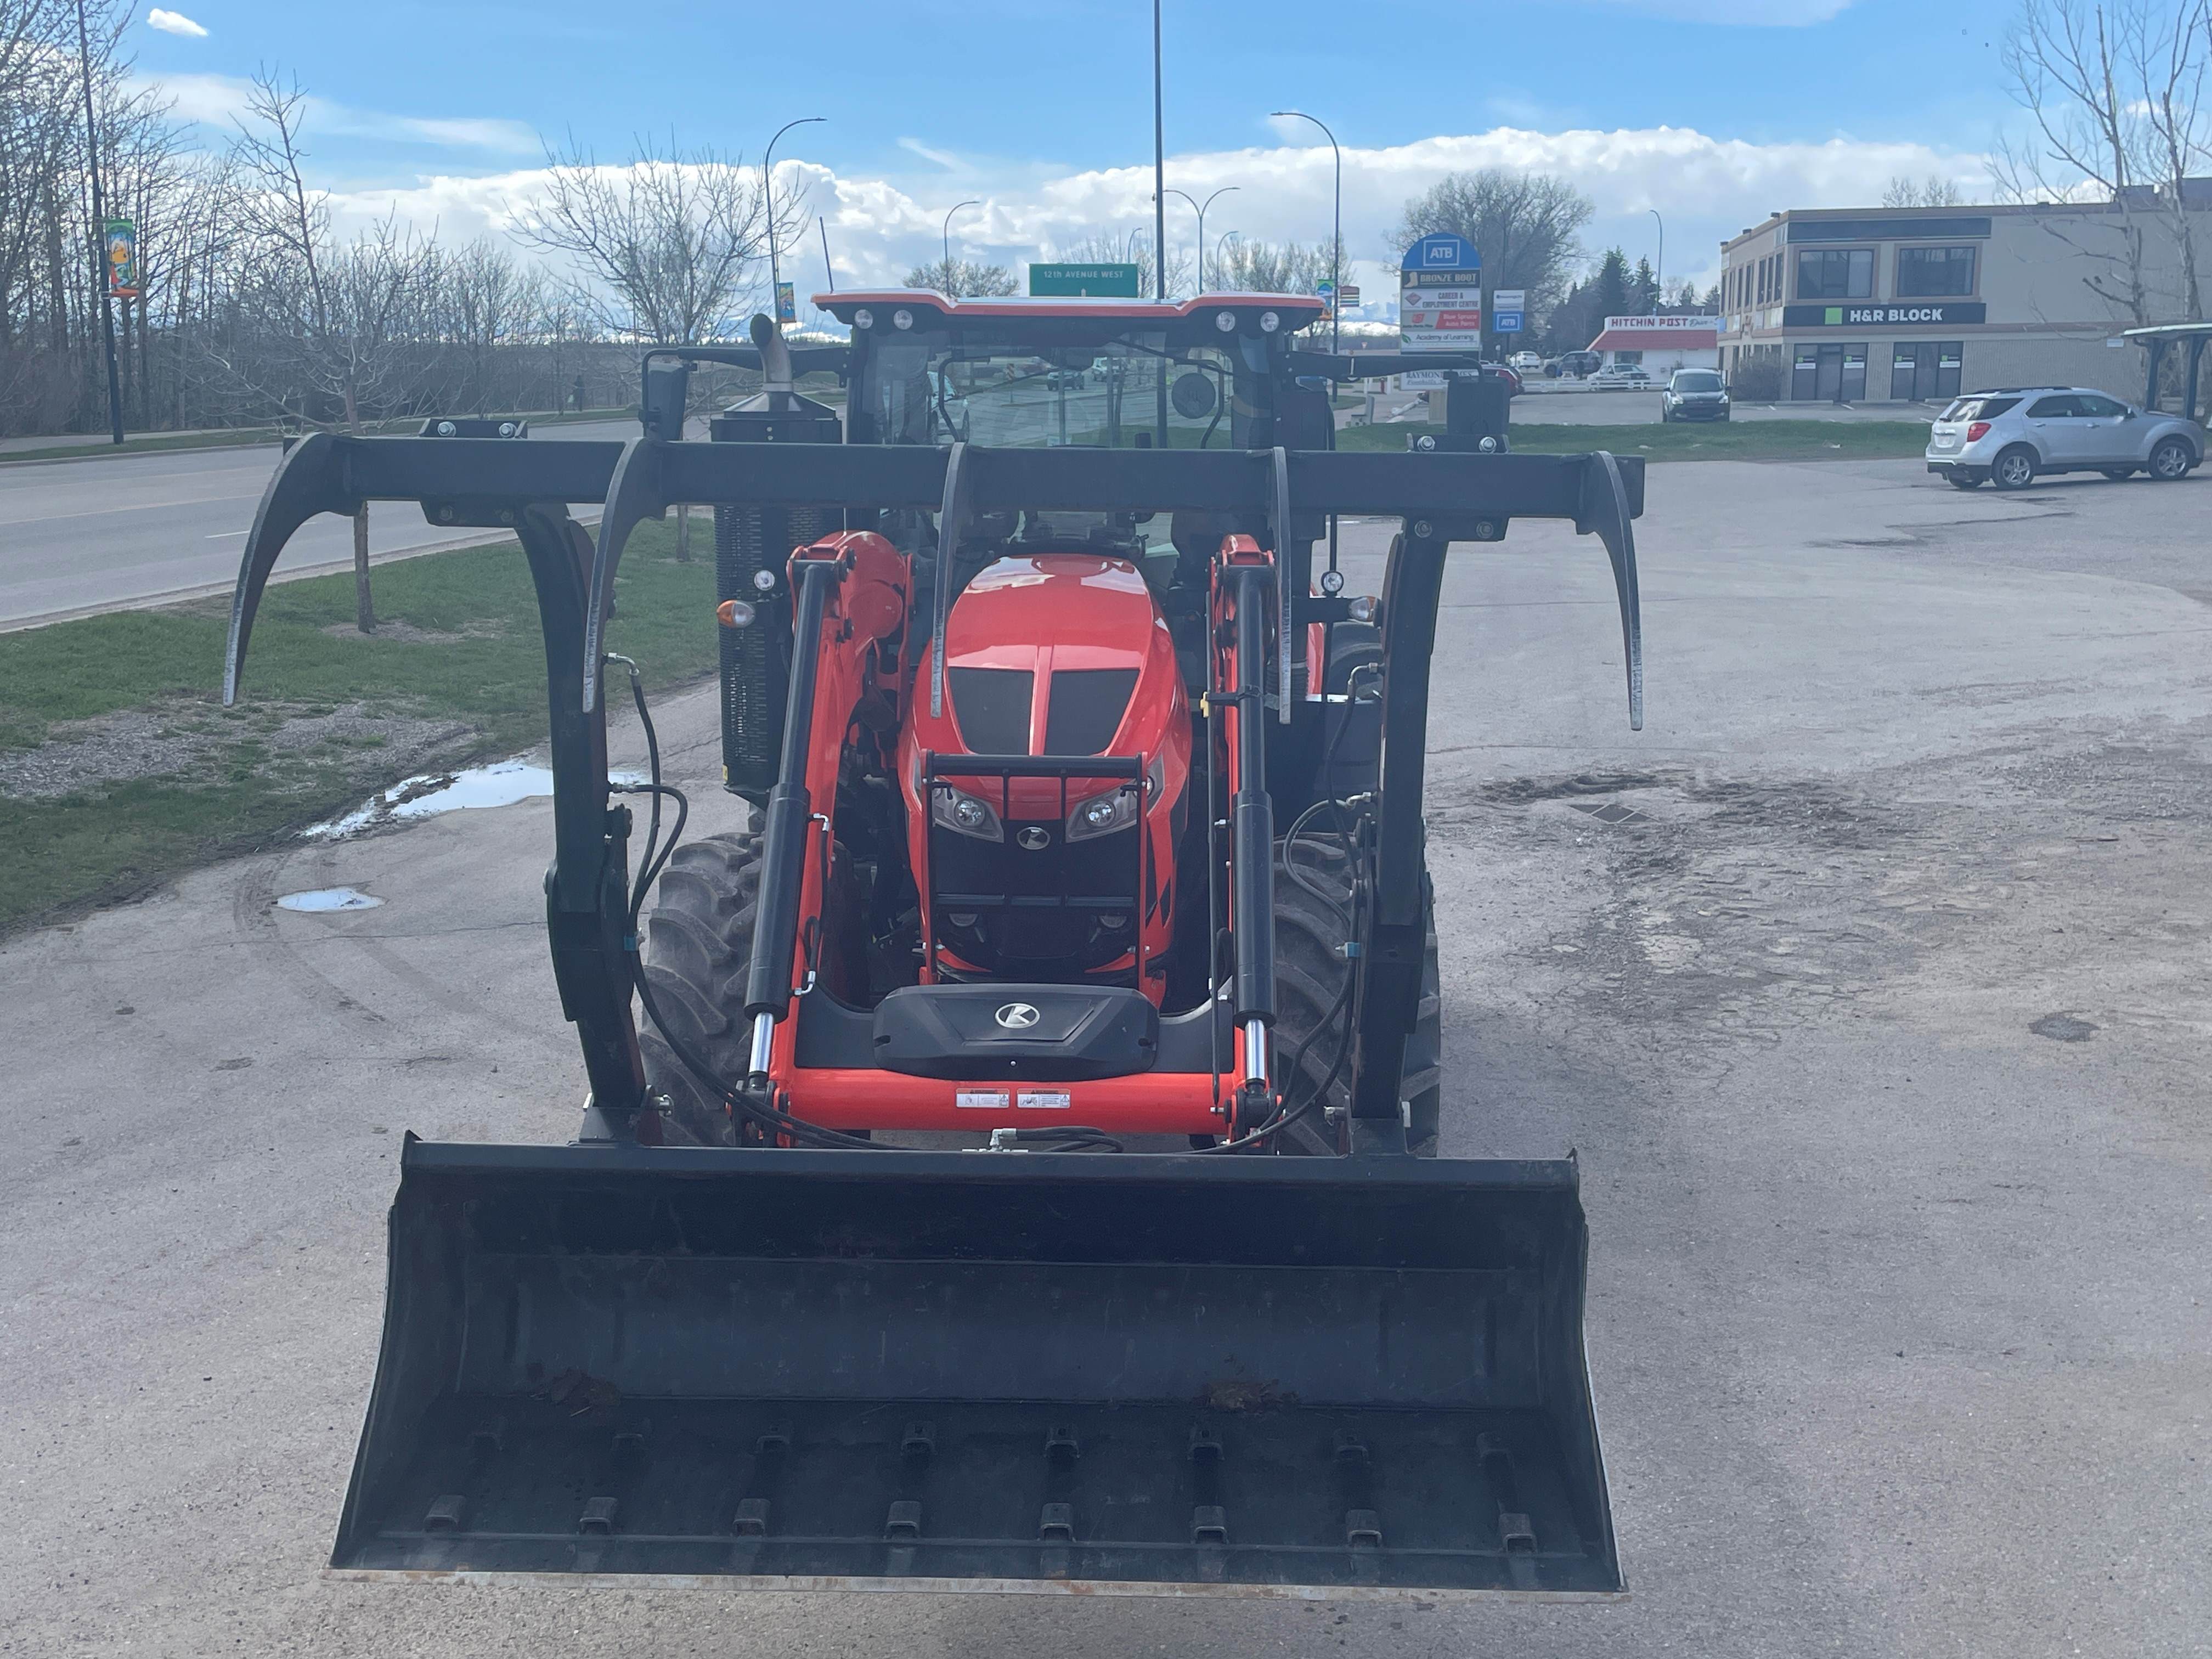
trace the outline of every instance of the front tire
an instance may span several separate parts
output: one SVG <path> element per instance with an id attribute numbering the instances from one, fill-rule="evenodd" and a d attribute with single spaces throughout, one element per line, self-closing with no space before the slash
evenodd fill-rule
<path id="1" fill-rule="evenodd" d="M 2027 488 L 2034 482 L 2037 471 L 2037 459 L 2033 452 L 2022 444 L 2008 448 L 1999 454 L 1991 469 L 1991 481 L 1999 490 L 2016 490 Z"/>
<path id="2" fill-rule="evenodd" d="M 2196 464 L 2195 453 L 2185 441 L 2178 437 L 2170 437 L 2160 441 L 2154 449 L 2149 459 L 2148 472 L 2154 479 L 2162 482 L 2174 482 L 2185 477 Z"/>
<path id="3" fill-rule="evenodd" d="M 647 923 L 643 972 L 662 1018 L 717 1077 L 741 1082 L 750 1063 L 750 1029 L 742 1012 L 757 915 L 762 849 L 756 834 L 734 833 L 702 838 L 679 846 L 659 879 L 656 905 Z M 667 1116 L 690 1139 L 706 1146 L 734 1146 L 737 1139 L 729 1113 L 720 1099 L 680 1060 L 667 1038 L 648 1018 L 641 1022 L 639 1042 L 648 1092 L 665 1098 Z"/>
<path id="4" fill-rule="evenodd" d="M 1314 1106 L 1277 1135 L 1278 1148 L 1285 1155 L 1331 1156 L 1339 1154 L 1351 1096 L 1349 1049 L 1342 1068 L 1334 1062 L 1353 1010 L 1348 1000 L 1334 1022 L 1328 1018 L 1345 987 L 1351 964 L 1343 949 L 1350 933 L 1353 866 L 1341 839 L 1334 834 L 1307 834 L 1275 846 L 1274 907 L 1277 1018 L 1273 1036 L 1278 1079 L 1286 1093 L 1305 1100 L 1337 1069 L 1336 1079 Z M 1441 1006 L 1439 967 L 1432 899 L 1424 877 L 1425 957 L 1416 1026 L 1407 1042 L 1401 1097 L 1410 1104 L 1409 1151 L 1420 1157 L 1436 1156 L 1440 1121 Z"/>

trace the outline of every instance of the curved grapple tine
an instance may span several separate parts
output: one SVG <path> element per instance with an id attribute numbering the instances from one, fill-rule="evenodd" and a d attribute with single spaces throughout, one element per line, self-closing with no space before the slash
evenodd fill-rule
<path id="1" fill-rule="evenodd" d="M 307 520 L 324 512 L 349 515 L 358 510 L 359 501 L 346 491 L 342 441 L 333 434 L 317 433 L 300 440 L 283 459 L 264 491 L 248 535 L 235 587 L 227 646 L 223 690 L 224 705 L 234 705 L 255 614 L 273 567 L 290 538 Z"/>
<path id="2" fill-rule="evenodd" d="M 1631 728 L 1640 732 L 1644 724 L 1644 681 L 1638 580 L 1632 512 L 1619 463 L 1609 452 L 1596 452 L 1584 474 L 1576 526 L 1578 533 L 1597 533 L 1606 548 L 1614 575 L 1622 626 Z"/>
<path id="3" fill-rule="evenodd" d="M 629 535 L 638 523 L 663 517 L 668 506 L 662 461 L 667 445 L 659 439 L 642 437 L 629 441 L 611 482 L 599 528 L 585 622 L 582 708 L 587 714 L 599 707 L 601 688 L 605 624 L 611 610 L 617 568 Z"/>

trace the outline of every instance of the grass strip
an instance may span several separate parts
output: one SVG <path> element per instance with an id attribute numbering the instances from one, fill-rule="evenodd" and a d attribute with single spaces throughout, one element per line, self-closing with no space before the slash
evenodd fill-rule
<path id="1" fill-rule="evenodd" d="M 1540 453 L 1573 453 L 1601 449 L 1659 460 L 1801 460 L 1918 458 L 1926 451 L 1928 427 L 1917 422 L 1777 421 L 1590 425 L 1514 422 L 1509 431 L 1515 451 Z M 1409 437 L 1443 431 L 1434 423 L 1383 423 L 1342 428 L 1337 435 L 1340 450 L 1402 451 Z"/>
<path id="2" fill-rule="evenodd" d="M 239 708 L 225 710 L 219 702 L 228 601 L 109 614 L 0 636 L 0 763 L 50 740 L 67 744 L 129 726 L 154 747 L 173 743 L 187 768 L 151 766 L 54 796 L 0 795 L 0 933 L 94 902 L 124 897 L 208 859 L 264 844 L 342 810 L 415 769 L 403 744 L 386 754 L 376 722 L 420 733 L 425 721 L 466 726 L 465 736 L 438 749 L 434 769 L 529 747 L 546 732 L 544 659 L 534 595 L 520 545 L 508 543 L 458 550 L 378 567 L 374 576 L 380 635 L 355 635 L 351 573 L 270 586 L 262 601 Z M 694 534 L 695 562 L 677 562 L 672 522 L 640 526 L 625 553 L 609 647 L 637 659 L 652 689 L 686 684 L 711 670 L 718 650 L 710 538 Z M 289 741 L 314 720 L 351 710 L 350 736 L 307 743 Z"/>

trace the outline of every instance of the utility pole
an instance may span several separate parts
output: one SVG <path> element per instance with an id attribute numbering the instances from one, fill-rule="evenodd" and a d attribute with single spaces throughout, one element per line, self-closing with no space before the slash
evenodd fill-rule
<path id="1" fill-rule="evenodd" d="M 774 200 L 770 166 L 775 146 L 783 135 L 795 126 L 824 121 L 827 118 L 799 118 L 785 124 L 771 138 L 763 156 L 763 198 L 767 218 L 768 237 L 771 264 L 770 313 L 780 330 L 781 325 L 780 313 L 780 274 L 776 242 L 776 211 Z"/>
<path id="2" fill-rule="evenodd" d="M 1331 355 L 1338 353 L 1341 306 L 1341 154 L 1332 131 L 1317 118 L 1301 111 L 1285 110 L 1272 112 L 1274 116 L 1303 118 L 1320 127 L 1330 142 L 1334 160 L 1334 211 L 1333 222 L 1331 316 L 1332 319 Z"/>
<path id="3" fill-rule="evenodd" d="M 1164 225 L 1164 120 L 1162 100 L 1162 0 L 1153 0 L 1155 140 L 1155 208 L 1154 248 L 1156 271 L 1156 300 L 1166 300 Z"/>
<path id="4" fill-rule="evenodd" d="M 77 0 L 76 11 L 87 133 L 92 219 L 90 242 L 95 266 L 95 286 L 100 305 L 112 442 L 120 447 L 125 439 L 108 264 L 106 252 L 105 206 L 99 164 L 99 139 L 95 118 L 84 0 Z"/>

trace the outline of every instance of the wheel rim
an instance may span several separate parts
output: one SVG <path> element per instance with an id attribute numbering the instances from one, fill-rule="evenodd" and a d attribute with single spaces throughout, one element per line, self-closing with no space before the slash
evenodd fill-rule
<path id="1" fill-rule="evenodd" d="M 2025 485 L 2032 477 L 2032 468 L 2024 457 L 2015 456 L 2005 457 L 1999 464 L 1999 474 L 2003 482 L 2014 486 Z"/>
<path id="2" fill-rule="evenodd" d="M 2185 468 L 2185 459 L 2179 446 L 2169 444 L 2161 447 L 2154 458 L 2153 465 L 2160 477 L 2166 478 L 2178 477 Z"/>

